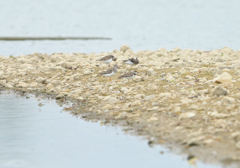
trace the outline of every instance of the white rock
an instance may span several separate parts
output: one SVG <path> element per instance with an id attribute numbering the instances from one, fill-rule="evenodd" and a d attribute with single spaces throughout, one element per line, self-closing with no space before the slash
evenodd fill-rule
<path id="1" fill-rule="evenodd" d="M 108 103 L 111 104 L 115 104 L 116 103 L 120 101 L 116 98 L 114 97 L 109 97 L 107 100 Z"/>
<path id="2" fill-rule="evenodd" d="M 224 97 L 221 101 L 224 103 L 230 104 L 235 103 L 235 99 L 231 97 Z"/>
<path id="3" fill-rule="evenodd" d="M 25 88 L 29 86 L 30 85 L 24 82 L 20 82 L 16 87 Z"/>
<path id="4" fill-rule="evenodd" d="M 71 69 L 74 65 L 74 63 L 72 62 L 64 62 L 66 61 L 59 63 L 59 64 L 62 68 Z"/>
<path id="5" fill-rule="evenodd" d="M 124 52 L 128 50 L 129 49 L 131 48 L 127 45 L 122 45 L 120 49 L 120 51 Z"/>
<path id="6" fill-rule="evenodd" d="M 209 94 L 209 89 L 203 89 L 205 90 L 201 90 L 197 91 L 197 94 L 203 96 L 205 94 Z"/>
<path id="7" fill-rule="evenodd" d="M 217 83 L 232 82 L 232 77 L 229 73 L 225 72 L 222 73 L 222 74 L 217 77 L 213 79 L 213 82 Z"/>
<path id="8" fill-rule="evenodd" d="M 171 93 L 167 92 L 165 93 L 161 93 L 158 95 L 160 98 L 167 97 L 171 97 L 173 95 Z"/>
<path id="9" fill-rule="evenodd" d="M 42 77 L 38 77 L 35 81 L 39 83 L 42 83 L 45 79 Z"/>
<path id="10" fill-rule="evenodd" d="M 174 113 L 181 112 L 181 107 L 180 106 L 176 106 L 173 110 Z"/>
<path id="11" fill-rule="evenodd" d="M 186 69 L 182 68 L 179 70 L 180 75 L 181 74 L 185 74 L 187 72 Z"/>
<path id="12" fill-rule="evenodd" d="M 84 70 L 83 73 L 83 75 L 89 75 L 93 73 L 89 70 Z"/>
<path id="13" fill-rule="evenodd" d="M 173 76 L 169 75 L 167 77 L 166 75 L 166 80 L 169 82 L 175 81 L 175 78 Z"/>
<path id="14" fill-rule="evenodd" d="M 187 74 L 185 78 L 187 79 L 194 80 L 195 80 L 195 77 L 188 75 Z"/>
<path id="15" fill-rule="evenodd" d="M 188 145 L 193 143 L 197 144 L 202 142 L 201 141 L 206 137 L 202 135 L 203 136 L 192 137 L 194 138 L 187 139 L 187 143 Z"/>
<path id="16" fill-rule="evenodd" d="M 125 94 L 129 92 L 130 90 L 126 87 L 121 87 L 120 91 L 124 93 Z"/>
<path id="17" fill-rule="evenodd" d="M 155 95 L 148 95 L 150 96 L 146 96 L 144 99 L 147 101 L 149 101 L 155 98 Z"/>
<path id="18" fill-rule="evenodd" d="M 198 106 L 194 104 L 193 104 L 187 108 L 190 110 L 197 110 L 198 108 Z"/>
<path id="19" fill-rule="evenodd" d="M 12 84 L 7 83 L 6 82 L 5 87 L 9 88 L 13 88 Z"/>
<path id="20" fill-rule="evenodd" d="M 141 99 L 145 97 L 145 95 L 143 94 L 138 94 L 133 97 L 136 99 Z"/>
<path id="21" fill-rule="evenodd" d="M 221 58 L 218 58 L 214 61 L 217 62 L 223 62 L 226 61 Z"/>
<path id="22" fill-rule="evenodd" d="M 29 87 L 34 88 L 35 88 L 39 85 L 38 84 L 37 82 L 32 82 L 29 86 Z"/>
<path id="23" fill-rule="evenodd" d="M 180 49 L 182 48 L 176 47 L 172 49 L 172 52 L 180 52 L 182 50 Z"/>
<path id="24" fill-rule="evenodd" d="M 237 149 L 240 149 L 240 141 L 238 142 L 237 142 L 235 146 L 236 146 Z"/>
<path id="25" fill-rule="evenodd" d="M 180 121 L 182 119 L 190 118 L 196 115 L 195 113 L 191 112 L 186 112 L 179 115 L 179 117 Z"/>
<path id="26" fill-rule="evenodd" d="M 83 101 L 84 99 L 85 98 L 78 96 L 80 97 L 75 98 L 78 100 Z"/>
<path id="27" fill-rule="evenodd" d="M 218 68 L 216 68 L 217 69 L 214 69 L 213 74 L 214 78 L 216 76 L 218 76 L 222 74 L 222 70 Z"/>
<path id="28" fill-rule="evenodd" d="M 181 99 L 181 103 L 183 104 L 187 104 L 191 101 L 190 100 L 186 98 L 182 98 L 184 99 Z"/>
<path id="29" fill-rule="evenodd" d="M 50 90 L 54 87 L 53 86 L 50 82 L 49 85 L 48 83 L 46 87 L 49 91 Z"/>
<path id="30" fill-rule="evenodd" d="M 6 80 L 0 80 L 0 85 L 5 85 L 6 84 Z"/>
<path id="31" fill-rule="evenodd" d="M 158 118 L 153 116 L 151 117 L 147 120 L 147 122 L 156 121 L 158 120 Z"/>
<path id="32" fill-rule="evenodd" d="M 156 73 L 153 68 L 151 68 L 147 70 L 147 74 L 150 75 L 156 75 Z"/>
<path id="33" fill-rule="evenodd" d="M 218 118 L 225 118 L 231 116 L 229 114 L 219 113 L 215 111 L 211 113 L 210 112 L 210 116 Z"/>
<path id="34" fill-rule="evenodd" d="M 124 78 L 122 80 L 121 78 L 121 83 L 124 84 L 128 83 L 129 82 L 128 79 Z"/>
<path id="35" fill-rule="evenodd" d="M 230 136 L 231 139 L 240 139 L 240 132 L 238 130 L 237 132 L 233 132 Z"/>
<path id="36" fill-rule="evenodd" d="M 117 117 L 116 115 L 115 119 L 123 119 L 127 118 L 128 114 L 129 113 L 124 112 L 120 113 Z"/>

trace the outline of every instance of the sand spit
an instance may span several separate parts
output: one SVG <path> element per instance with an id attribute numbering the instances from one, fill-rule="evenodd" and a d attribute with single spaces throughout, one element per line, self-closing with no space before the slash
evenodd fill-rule
<path id="1" fill-rule="evenodd" d="M 180 150 L 205 162 L 220 162 L 225 164 L 234 163 L 240 165 L 240 51 L 235 51 L 226 47 L 222 49 L 210 51 L 190 50 L 183 50 L 176 48 L 170 51 L 163 48 L 156 51 L 147 50 L 143 51 L 133 52 L 128 46 L 124 45 L 120 50 L 115 50 L 110 53 L 94 53 L 90 54 L 78 53 L 69 54 L 57 53 L 51 55 L 36 53 L 29 55 L 17 57 L 0 57 L 0 87 L 27 92 L 35 92 L 55 95 L 58 100 L 66 98 L 70 99 L 76 102 L 81 102 L 80 106 L 74 105 L 71 109 L 75 115 L 81 115 L 86 118 L 104 119 L 105 123 L 112 121 L 118 122 L 119 121 L 127 123 L 132 129 L 128 129 L 140 135 L 147 135 L 150 144 L 173 144 L 172 148 L 178 146 Z M 104 71 L 110 67 L 104 63 L 95 61 L 107 55 L 114 55 L 118 60 L 110 63 L 111 67 L 116 64 L 120 67 L 116 75 L 112 77 L 111 83 L 108 77 L 103 77 L 97 73 Z M 127 72 L 138 70 L 138 75 L 133 79 L 118 79 L 118 77 Z M 133 66 L 124 64 L 122 60 L 126 60 L 132 57 L 137 57 L 139 60 L 139 64 Z"/>

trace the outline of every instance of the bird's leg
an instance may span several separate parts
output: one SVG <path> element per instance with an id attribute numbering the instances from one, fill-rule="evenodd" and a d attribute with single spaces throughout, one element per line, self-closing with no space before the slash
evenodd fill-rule
<path id="1" fill-rule="evenodd" d="M 110 83 L 111 81 L 111 76 L 109 79 Z"/>

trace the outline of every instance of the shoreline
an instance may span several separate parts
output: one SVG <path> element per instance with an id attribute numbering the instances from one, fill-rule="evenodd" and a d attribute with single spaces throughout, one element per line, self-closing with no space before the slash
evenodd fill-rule
<path id="1" fill-rule="evenodd" d="M 45 94 L 54 96 L 58 100 L 69 99 L 75 103 L 72 108 L 66 109 L 75 115 L 80 115 L 86 119 L 103 120 L 103 123 L 122 124 L 129 126 L 129 130 L 124 130 L 139 135 L 143 135 L 147 137 L 149 145 L 159 144 L 168 145 L 179 148 L 182 152 L 193 156 L 206 163 L 220 163 L 225 164 L 232 163 L 240 165 L 240 112 L 239 108 L 240 102 L 240 77 L 240 51 L 235 51 L 226 47 L 222 49 L 207 52 L 198 50 L 182 50 L 178 47 L 168 52 L 165 48 L 154 51 L 147 50 L 143 51 L 133 52 L 128 46 L 124 45 L 120 50 L 116 50 L 108 53 L 94 53 L 90 54 L 78 53 L 68 54 L 56 53 L 51 55 L 36 53 L 29 55 L 17 57 L 0 57 L 0 87 L 27 92 Z M 98 75 L 98 73 L 108 69 L 108 66 L 95 60 L 109 54 L 114 55 L 118 60 L 110 65 L 118 64 L 120 68 L 115 76 L 112 77 L 112 83 L 105 77 Z M 125 79 L 116 79 L 125 72 L 136 70 L 140 73 L 135 77 L 134 81 Z M 121 61 L 135 56 L 141 61 L 137 66 L 124 65 Z"/>

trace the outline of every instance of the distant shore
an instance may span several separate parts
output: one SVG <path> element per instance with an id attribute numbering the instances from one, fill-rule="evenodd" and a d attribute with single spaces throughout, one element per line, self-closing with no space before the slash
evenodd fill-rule
<path id="1" fill-rule="evenodd" d="M 146 136 L 149 140 L 149 145 L 160 144 L 179 148 L 183 153 L 187 153 L 192 156 L 204 162 L 218 163 L 233 162 L 240 164 L 240 76 L 240 51 L 235 51 L 229 48 L 225 47 L 221 49 L 211 51 L 191 50 L 183 50 L 179 48 L 175 48 L 170 51 L 163 48 L 155 51 L 149 50 L 134 52 L 127 46 L 123 45 L 120 50 L 114 50 L 113 52 L 85 54 L 86 53 L 74 53 L 70 54 L 56 53 L 50 55 L 38 53 L 17 57 L 12 56 L 8 57 L 0 56 L 0 87 L 34 93 L 42 93 L 54 96 L 58 100 L 67 98 L 76 103 L 72 108 L 66 109 L 75 115 L 79 115 L 87 119 L 98 119 L 106 123 L 112 122 L 117 123 L 123 122 L 129 126 L 129 131 L 139 135 Z M 110 67 L 96 60 L 110 54 L 115 56 L 117 60 L 111 63 L 111 67 L 116 64 L 120 67 L 116 75 L 112 77 L 112 81 L 98 74 Z M 135 70 L 139 72 L 137 76 L 133 79 L 118 79 L 118 77 L 126 72 Z M 126 65 L 121 61 L 133 57 L 137 57 L 140 63 L 134 66 Z M 214 155 L 212 151 L 216 151 Z"/>

